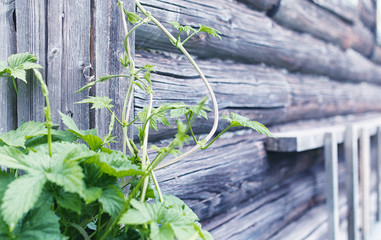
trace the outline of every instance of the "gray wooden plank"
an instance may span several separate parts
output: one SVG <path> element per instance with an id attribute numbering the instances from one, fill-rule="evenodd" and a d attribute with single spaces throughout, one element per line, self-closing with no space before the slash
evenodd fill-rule
<path id="1" fill-rule="evenodd" d="M 280 6 L 273 18 L 277 23 L 297 31 L 308 33 L 320 39 L 337 44 L 343 49 L 352 48 L 366 56 L 370 56 L 373 50 L 374 44 L 374 37 L 372 32 L 364 27 L 361 22 L 356 22 L 353 27 L 336 15 L 331 13 L 308 1 L 302 0 L 282 0 Z"/>
<path id="2" fill-rule="evenodd" d="M 375 30 L 376 24 L 376 7 L 373 1 L 371 0 L 359 0 L 359 13 L 361 21 L 363 22 L 365 26 L 371 30 Z"/>
<path id="3" fill-rule="evenodd" d="M 358 146 L 357 142 L 358 136 L 357 129 L 352 126 L 348 126 L 345 135 L 345 140 L 344 144 L 345 152 L 345 159 L 347 168 L 346 181 L 347 202 L 348 208 L 347 212 L 348 232 L 348 240 L 356 240 L 360 239 L 358 230 L 359 212 L 358 208 L 359 206 L 359 198 L 358 167 Z"/>
<path id="4" fill-rule="evenodd" d="M 126 69 L 120 64 L 119 59 L 123 57 L 124 51 L 124 38 L 125 34 L 121 16 L 120 9 L 113 0 L 106 1 L 102 0 L 96 0 L 94 3 L 93 17 L 94 29 L 94 50 L 92 62 L 93 65 L 95 78 L 98 78 L 106 75 L 121 74 L 126 73 Z M 113 100 L 114 109 L 118 118 L 122 119 L 121 115 L 125 96 L 127 92 L 129 81 L 129 79 L 124 78 L 116 79 L 114 78 L 107 82 L 97 85 L 94 92 L 96 96 L 107 96 Z M 102 109 L 95 112 L 95 125 L 101 137 L 107 134 L 110 120 L 110 113 L 106 110 Z M 123 5 L 130 11 L 135 11 L 134 2 L 125 0 Z M 122 137 L 120 125 L 115 125 L 116 127 L 114 133 L 118 135 L 119 139 Z M 132 51 L 132 55 L 134 55 L 134 35 L 131 35 L 130 42 Z M 122 142 L 120 141 L 117 146 L 121 150 Z M 132 134 L 132 128 L 128 131 Z"/>
<path id="5" fill-rule="evenodd" d="M 361 194 L 361 206 L 362 234 L 362 240 L 368 240 L 370 235 L 370 190 L 371 192 L 370 185 L 370 175 L 371 171 L 370 158 L 370 138 L 369 133 L 367 128 L 362 128 L 360 136 L 360 172 Z"/>
<path id="6" fill-rule="evenodd" d="M 238 0 L 248 5 L 249 6 L 261 11 L 269 11 L 277 7 L 280 1 L 281 0 Z"/>
<path id="7" fill-rule="evenodd" d="M 377 198 L 376 207 L 377 211 L 376 216 L 376 220 L 379 222 L 381 222 L 381 127 L 378 127 L 377 130 L 376 140 L 377 144 L 376 146 L 377 148 L 376 167 L 376 186 Z"/>
<path id="8" fill-rule="evenodd" d="M 0 46 L 2 46 L 0 49 L 0 61 L 4 61 L 12 54 L 16 52 L 16 28 L 15 24 L 13 20 L 13 16 L 15 9 L 15 0 L 2 0 L 0 3 L 0 31 L 2 34 L 0 38 Z M 2 113 L 0 116 L 0 133 L 2 133 L 16 128 L 17 124 L 17 113 L 16 96 L 12 81 L 6 78 L 0 78 L 0 112 Z"/>
<path id="9" fill-rule="evenodd" d="M 50 101 L 52 112 L 52 119 L 54 123 L 60 123 L 60 117 L 58 113 L 58 110 L 64 111 L 61 107 L 62 89 L 63 82 L 62 75 L 63 71 L 68 71 L 63 64 L 64 53 L 63 32 L 63 26 L 65 14 L 63 8 L 63 1 L 47 1 L 47 7 L 46 5 L 48 27 L 47 36 L 47 74 L 46 72 L 49 93 L 50 97 Z"/>
<path id="10" fill-rule="evenodd" d="M 357 19 L 357 13 L 358 9 L 357 8 L 359 0 L 332 0 L 328 1 L 324 0 L 312 0 L 314 3 L 328 10 L 333 12 L 348 21 L 353 22 Z"/>
<path id="11" fill-rule="evenodd" d="M 351 49 L 344 51 L 337 47 L 315 38 L 307 34 L 301 34 L 284 28 L 276 24 L 263 13 L 253 10 L 242 4 L 225 0 L 217 0 L 208 2 L 197 0 L 187 1 L 183 0 L 175 1 L 165 1 L 144 0 L 143 3 L 152 14 L 158 17 L 169 29 L 173 28 L 167 23 L 175 20 L 182 24 L 196 26 L 203 24 L 219 29 L 222 33 L 223 41 L 203 34 L 187 42 L 186 47 L 191 53 L 202 58 L 216 58 L 229 59 L 243 62 L 258 63 L 262 62 L 274 66 L 287 69 L 291 71 L 297 71 L 328 76 L 332 78 L 347 81 L 358 81 L 381 82 L 381 69 L 368 59 L 359 53 Z M 179 52 L 160 32 L 151 25 L 145 25 L 138 29 L 136 33 L 137 47 L 139 48 L 159 50 L 173 52 Z M 177 32 L 173 29 L 172 33 Z"/>
<path id="12" fill-rule="evenodd" d="M 329 240 L 337 240 L 339 235 L 339 189 L 338 180 L 339 177 L 338 172 L 338 146 L 337 137 L 335 132 L 327 132 L 325 136 L 324 157 L 325 161 L 326 183 L 326 195 L 328 230 L 327 236 Z"/>
<path id="13" fill-rule="evenodd" d="M 381 24 L 377 24 L 376 25 L 376 33 L 377 41 L 378 45 L 381 45 Z M 376 17 L 377 23 L 379 23 L 381 20 L 381 8 L 379 7 L 377 7 L 376 10 Z M 376 6 L 381 6 L 381 0 L 377 0 L 376 2 Z"/>
<path id="14" fill-rule="evenodd" d="M 58 121 L 59 117 L 56 111 L 60 110 L 64 113 L 70 115 L 74 120 L 80 129 L 88 129 L 90 125 L 89 122 L 89 106 L 85 104 L 74 104 L 79 101 L 88 96 L 88 91 L 79 94 L 74 92 L 86 84 L 90 74 L 90 41 L 91 7 L 90 0 L 84 0 L 76 1 L 76 5 L 69 2 L 60 0 L 55 2 L 48 1 L 47 9 L 48 19 L 48 51 L 49 55 L 48 86 L 50 90 L 54 121 Z"/>
<path id="15" fill-rule="evenodd" d="M 301 120 L 323 118 L 338 115 L 343 115 L 373 111 L 381 111 L 379 100 L 381 90 L 380 86 L 369 84 L 343 83 L 323 77 L 288 73 L 282 70 L 260 65 L 241 64 L 215 60 L 198 60 L 199 65 L 209 80 L 216 93 L 221 113 L 235 112 L 266 124 L 273 124 Z M 141 67 L 147 64 L 155 65 L 156 72 L 152 73 L 153 88 L 155 92 L 154 97 L 155 107 L 162 103 L 169 102 L 183 102 L 187 104 L 197 104 L 207 93 L 197 75 L 190 64 L 184 59 L 179 56 L 175 55 L 173 57 L 138 51 L 136 57 L 136 64 Z M 147 102 L 147 97 L 142 90 L 137 89 L 135 103 L 135 110 L 139 112 Z M 211 121 L 200 120 L 195 128 L 200 133 L 208 131 L 211 126 Z M 152 132 L 156 136 L 170 135 L 176 132 L 170 129 L 166 131 Z M 226 121 L 221 121 L 220 130 L 226 126 Z M 357 99 L 356 103 L 352 99 Z"/>
<path id="16" fill-rule="evenodd" d="M 323 121 L 320 123 L 317 122 L 315 126 L 308 128 L 305 127 L 301 129 L 275 132 L 274 133 L 278 138 L 267 138 L 266 143 L 266 149 L 270 151 L 287 152 L 294 152 L 292 151 L 300 152 L 312 149 L 320 148 L 325 145 L 325 134 L 328 132 L 334 132 L 337 136 L 337 142 L 341 143 L 345 142 L 345 134 L 346 128 L 343 122 L 348 123 L 348 121 L 341 119 L 342 120 L 341 124 L 336 122 L 337 123 L 328 123 L 329 127 L 326 127 L 328 121 Z M 354 121 L 350 121 L 354 125 L 358 127 L 362 127 L 367 126 L 369 129 L 369 135 L 376 135 L 377 131 L 377 127 L 381 119 L 379 115 L 374 115 L 373 117 L 365 119 Z"/>
<path id="17" fill-rule="evenodd" d="M 16 6 L 17 32 L 17 52 L 29 52 L 36 55 L 39 63 L 43 66 L 46 66 L 46 32 L 47 34 L 46 25 L 46 0 L 29 0 L 25 1 L 15 1 Z M 32 120 L 39 121 L 44 121 L 44 112 L 43 110 L 45 102 L 38 81 L 30 72 L 27 77 L 27 84 L 20 80 L 18 82 L 18 94 L 17 99 L 18 103 L 18 123 L 20 123 Z M 45 79 L 45 70 L 40 70 Z"/>

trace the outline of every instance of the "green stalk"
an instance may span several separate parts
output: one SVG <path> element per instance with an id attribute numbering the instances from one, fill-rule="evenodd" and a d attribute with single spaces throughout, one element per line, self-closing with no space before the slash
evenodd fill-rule
<path id="1" fill-rule="evenodd" d="M 178 43 L 177 46 L 183 54 L 184 54 L 195 69 L 203 81 L 206 87 L 207 88 L 213 104 L 214 116 L 214 122 L 211 130 L 204 140 L 206 144 L 213 136 L 217 129 L 219 116 L 218 111 L 218 106 L 216 98 L 214 93 L 208 81 L 194 60 L 187 51 L 182 45 L 181 43 Z M 136 5 L 143 14 L 148 17 L 149 16 L 151 17 L 151 21 L 169 38 L 171 42 L 176 42 L 177 40 L 159 21 L 148 13 L 140 3 L 138 0 L 135 0 Z M 174 159 L 165 165 L 166 166 L 173 164 L 177 162 L 190 155 L 199 149 L 200 149 L 200 145 L 196 145 L 187 152 L 180 156 Z M 164 167 L 160 167 L 159 170 Z"/>
<path id="2" fill-rule="evenodd" d="M 185 39 L 182 43 L 183 46 L 189 39 L 190 39 L 195 35 L 199 33 L 199 31 L 195 31 L 197 32 L 194 32 Z"/>
<path id="3" fill-rule="evenodd" d="M 14 77 L 11 77 L 13 82 L 14 90 L 15 88 L 16 95 L 18 95 L 18 91 L 15 79 Z"/>
<path id="4" fill-rule="evenodd" d="M 211 141 L 210 141 L 208 145 L 204 147 L 201 147 L 201 150 L 205 150 L 206 149 L 212 144 L 222 135 L 229 129 L 232 127 L 231 125 L 229 126 L 220 133 Z"/>
<path id="5" fill-rule="evenodd" d="M 142 169 L 144 172 L 147 168 L 147 159 L 148 161 L 147 152 L 148 147 L 149 127 L 149 123 L 152 111 L 153 97 L 152 92 L 149 96 L 149 104 L 147 112 L 147 120 L 146 125 L 144 131 L 144 136 L 142 148 Z M 148 185 L 148 182 L 149 178 L 147 177 L 145 177 L 142 193 L 140 201 L 143 202 L 145 201 L 145 196 Z"/>
<path id="6" fill-rule="evenodd" d="M 151 175 L 155 186 L 158 192 L 159 196 L 160 202 L 164 203 L 164 198 L 162 193 L 158 182 L 154 172 L 153 171 L 152 169 L 151 171 Z"/>

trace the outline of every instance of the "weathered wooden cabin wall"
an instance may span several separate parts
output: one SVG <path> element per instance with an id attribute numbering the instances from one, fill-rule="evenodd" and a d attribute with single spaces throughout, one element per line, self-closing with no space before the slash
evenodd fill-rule
<path id="1" fill-rule="evenodd" d="M 96 127 L 102 136 L 107 132 L 110 119 L 109 115 L 103 111 L 95 112 L 89 108 L 88 104 L 74 104 L 89 95 L 108 96 L 113 99 L 116 111 L 120 113 L 121 97 L 127 90 L 128 81 L 118 79 L 81 93 L 74 92 L 95 78 L 109 74 L 123 73 L 118 59 L 123 56 L 124 31 L 122 25 L 119 8 L 114 0 L 79 0 L 74 2 L 63 0 L 54 1 L 40 0 L 0 0 L 0 28 L 1 32 L 0 43 L 0 57 L 3 61 L 11 54 L 18 52 L 30 52 L 36 55 L 40 64 L 44 67 L 42 73 L 49 89 L 53 120 L 56 124 L 61 122 L 57 109 L 71 116 L 81 129 L 86 129 Z M 43 111 L 44 101 L 38 83 L 29 76 L 28 85 L 19 80 L 18 85 L 19 94 L 15 95 L 12 83 L 5 79 L 1 79 L 1 92 L 0 96 L 1 104 L 0 128 L 1 132 L 13 129 L 20 123 L 31 120 L 44 121 Z M 135 5 L 133 1 L 124 0 L 124 5 L 131 11 L 135 11 Z"/>
<path id="2" fill-rule="evenodd" d="M 340 115 L 359 114 L 381 110 L 381 50 L 375 39 L 376 18 L 375 1 L 369 0 L 174 0 L 141 0 L 144 6 L 168 26 L 171 20 L 195 27 L 202 24 L 219 29 L 222 34 L 222 41 L 202 33 L 187 43 L 190 53 L 195 56 L 216 92 L 222 114 L 233 111 L 264 123 L 274 130 L 287 123 L 291 127 L 299 126 L 293 122 L 306 121 L 330 123 L 330 118 Z M 323 187 L 322 151 L 318 149 L 298 154 L 278 154 L 265 152 L 264 137 L 249 131 L 231 131 L 211 148 L 157 173 L 165 192 L 175 194 L 188 202 L 217 239 L 277 239 L 285 226 L 324 200 Z M 73 93 L 94 77 L 121 72 L 119 58 L 122 53 L 123 32 L 118 10 L 114 0 L 78 0 L 74 2 L 62 0 L 0 0 L 0 60 L 5 59 L 10 53 L 28 51 L 37 55 L 50 91 L 52 107 L 72 116 L 81 129 L 97 127 L 101 135 L 107 131 L 108 115 L 103 111 L 92 112 L 87 105 L 73 104 L 90 94 L 97 96 L 107 95 L 114 100 L 113 105 L 120 110 L 121 96 L 126 90 L 126 82 L 118 79 L 81 94 Z M 196 103 L 207 93 L 190 65 L 154 26 L 149 24 L 136 30 L 136 61 L 139 66 L 146 64 L 156 65 L 156 72 L 152 74 L 156 103 L 181 101 L 191 104 Z M 43 100 L 36 82 L 26 85 L 19 83 L 20 94 L 16 97 L 11 82 L 0 80 L 0 131 L 12 130 L 22 121 L 43 119 L 42 105 Z M 147 99 L 141 91 L 135 93 L 135 113 L 141 110 Z M 196 134 L 205 134 L 211 127 L 211 122 L 202 120 L 196 128 Z M 172 132 L 161 129 L 153 134 L 152 141 L 162 138 L 170 138 Z M 125 5 L 134 12 L 133 0 L 124 0 Z M 55 111 L 53 121 L 59 124 L 59 117 Z M 220 130 L 227 123 L 221 122 Z"/>
<path id="3" fill-rule="evenodd" d="M 331 124 L 335 116 L 356 115 L 380 111 L 381 75 L 380 48 L 376 45 L 375 31 L 376 19 L 375 2 L 370 0 L 343 1 L 295 0 L 218 0 L 210 1 L 188 0 L 142 0 L 143 5 L 170 28 L 169 21 L 177 21 L 181 24 L 197 27 L 199 23 L 221 30 L 222 40 L 202 34 L 186 43 L 191 54 L 195 56 L 216 93 L 221 113 L 235 112 L 259 121 L 275 129 L 287 123 L 282 129 L 297 128 L 301 121 L 308 122 L 306 129 L 321 124 Z M 170 192 L 186 200 L 199 215 L 206 227 L 218 239 L 289 239 L 284 235 L 288 231 L 285 227 L 311 209 L 324 202 L 324 185 L 323 152 L 319 149 L 296 154 L 278 154 L 266 152 L 262 137 L 249 131 L 233 131 L 209 149 L 157 173 L 165 192 Z M 182 101 L 193 105 L 207 93 L 191 66 L 154 26 L 149 24 L 136 30 L 136 60 L 138 65 L 152 64 L 156 66 L 156 72 L 152 74 L 156 103 Z M 317 232 L 311 227 L 293 236 L 324 240 L 324 207 L 318 215 L 315 211 L 312 226 L 317 227 Z M 135 102 L 136 113 L 147 103 L 147 97 L 137 90 Z M 201 121 L 196 129 L 198 134 L 205 134 L 211 127 L 211 121 Z M 161 129 L 153 135 L 158 139 L 172 132 Z M 340 174 L 346 171 L 341 163 Z M 225 123 L 221 121 L 220 131 Z"/>

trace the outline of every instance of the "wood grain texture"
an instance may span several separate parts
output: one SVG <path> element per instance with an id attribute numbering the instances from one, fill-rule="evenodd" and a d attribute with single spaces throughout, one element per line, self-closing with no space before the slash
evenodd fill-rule
<path id="1" fill-rule="evenodd" d="M 353 27 L 336 15 L 331 13 L 308 1 L 304 0 L 282 0 L 280 6 L 273 18 L 279 24 L 297 31 L 310 34 L 315 37 L 339 45 L 342 49 L 353 48 L 368 58 L 371 54 L 375 43 L 373 34 L 363 26 L 361 22 L 356 22 Z"/>
<path id="2" fill-rule="evenodd" d="M 332 0 L 328 1 L 324 0 L 311 0 L 311 1 L 320 6 L 328 10 L 333 12 L 344 19 L 348 21 L 353 22 L 356 20 L 358 12 L 357 13 L 358 9 L 357 8 L 359 0 Z"/>
<path id="3" fill-rule="evenodd" d="M 280 1 L 281 0 L 239 0 L 239 1 L 244 3 L 251 7 L 252 7 L 260 11 L 268 11 L 273 9 L 277 7 Z"/>
<path id="4" fill-rule="evenodd" d="M 38 59 L 38 63 L 45 67 L 46 63 L 46 35 L 47 31 L 46 26 L 46 0 L 29 0 L 25 1 L 15 1 L 16 6 L 17 32 L 17 52 L 29 52 L 35 54 Z M 20 80 L 18 82 L 18 94 L 17 98 L 18 104 L 17 112 L 18 116 L 18 124 L 32 120 L 39 121 L 45 121 L 43 108 L 45 103 L 39 83 L 32 73 L 30 72 L 27 77 L 27 84 Z M 43 68 L 41 72 L 45 80 L 46 73 Z"/>
<path id="5" fill-rule="evenodd" d="M 277 187 L 279 183 L 297 174 L 306 170 L 322 159 L 322 151 L 312 151 L 298 155 L 291 153 L 280 155 L 275 153 L 267 155 L 264 149 L 263 142 L 263 137 L 259 138 L 257 134 L 249 133 L 231 135 L 217 141 L 211 148 L 198 153 L 180 162 L 165 169 L 156 172 L 163 192 L 176 195 L 187 202 L 195 211 L 203 221 L 231 209 L 240 204 L 255 196 L 257 197 L 261 196 L 271 189 Z M 281 200 L 287 202 L 287 198 Z"/>
<path id="6" fill-rule="evenodd" d="M 292 177 L 286 180 L 280 181 L 269 191 L 265 194 L 257 198 L 249 199 L 246 204 L 238 205 L 234 208 L 228 209 L 228 212 L 206 222 L 205 228 L 211 231 L 212 235 L 217 239 L 225 240 L 230 239 L 244 240 L 248 239 L 265 240 L 269 239 L 279 231 L 296 219 L 300 217 L 305 213 L 307 209 L 314 205 L 317 197 L 323 195 L 324 181 L 318 181 L 324 179 L 324 173 L 322 168 L 315 168 Z M 283 234 L 282 238 L 273 238 L 276 239 L 292 239 Z"/>
<path id="7" fill-rule="evenodd" d="M 371 111 L 380 111 L 381 107 L 378 103 L 381 90 L 377 85 L 367 84 L 348 83 L 331 80 L 325 77 L 318 77 L 309 75 L 295 74 L 261 65 L 250 65 L 210 60 L 200 60 L 198 62 L 211 84 L 216 93 L 221 113 L 235 112 L 269 125 L 291 121 L 328 117 L 338 115 L 360 113 Z M 136 56 L 137 65 L 142 66 L 146 64 L 156 65 L 156 72 L 152 74 L 154 93 L 154 104 L 160 104 L 166 102 L 183 102 L 187 104 L 197 104 L 207 93 L 200 79 L 187 61 L 181 57 L 176 58 L 139 51 Z M 136 111 L 140 111 L 147 102 L 147 97 L 142 90 L 137 90 L 135 102 Z M 211 121 L 201 120 L 195 128 L 198 133 L 204 133 L 211 128 Z M 175 129 L 167 131 L 152 132 L 154 136 L 163 136 L 175 133 Z M 226 125 L 225 121 L 221 121 L 220 131 Z"/>
<path id="8" fill-rule="evenodd" d="M 94 70 L 94 77 L 97 78 L 107 75 L 122 74 L 126 74 L 126 69 L 124 69 L 119 60 L 124 54 L 124 37 L 125 35 L 120 10 L 115 1 L 111 0 L 107 1 L 101 0 L 96 0 L 94 3 L 93 16 L 94 46 L 92 63 Z M 114 78 L 109 81 L 96 86 L 94 91 L 96 96 L 106 96 L 113 100 L 114 109 L 118 118 L 122 119 L 121 115 L 125 96 L 127 92 L 129 79 L 125 78 Z M 102 109 L 95 112 L 95 127 L 100 135 L 100 136 L 104 136 L 108 131 L 110 119 L 110 113 L 106 110 Z M 135 11 L 135 6 L 132 1 L 124 0 L 124 6 L 130 11 Z M 118 124 L 115 129 L 115 133 L 119 133 L 123 132 L 122 131 Z M 131 36 L 131 46 L 134 46 L 133 36 Z M 116 147 L 121 150 L 121 141 Z M 133 50 L 132 55 L 134 55 L 134 48 L 132 47 Z M 122 133 L 118 137 L 122 137 Z"/>
<path id="9" fill-rule="evenodd" d="M 52 2 L 48 1 L 47 9 L 48 13 L 48 51 L 49 56 L 48 69 L 48 88 L 49 86 L 52 102 L 52 108 L 54 112 L 53 118 L 55 122 L 59 122 L 59 116 L 56 110 L 60 110 L 64 113 L 72 117 L 80 129 L 89 129 L 89 106 L 84 104 L 75 104 L 75 102 L 80 101 L 88 95 L 86 91 L 79 94 L 74 92 L 86 84 L 90 76 L 90 39 L 91 9 L 90 0 L 84 0 L 76 1 L 76 4 L 71 4 L 67 1 L 60 1 Z"/>
<path id="10" fill-rule="evenodd" d="M 359 0 L 359 13 L 361 21 L 363 22 L 366 27 L 373 31 L 375 29 L 376 25 L 376 6 L 372 0 Z"/>
<path id="11" fill-rule="evenodd" d="M 365 57 L 353 50 L 342 51 L 339 47 L 333 46 L 306 34 L 302 34 L 283 28 L 275 23 L 263 13 L 252 10 L 243 4 L 226 0 L 218 0 L 211 2 L 196 0 L 188 1 L 182 0 L 161 1 L 146 0 L 142 1 L 149 11 L 171 29 L 168 22 L 173 21 L 196 27 L 201 23 L 218 29 L 222 32 L 223 41 L 203 34 L 187 42 L 186 46 L 191 53 L 202 58 L 208 58 L 212 57 L 252 63 L 264 63 L 294 71 L 324 75 L 345 81 L 365 81 L 381 83 L 381 69 Z M 153 26 L 148 24 L 138 29 L 136 33 L 137 48 L 144 48 L 155 49 L 173 52 L 178 52 L 176 48 L 166 39 L 162 33 Z"/>
<path id="12" fill-rule="evenodd" d="M 0 33 L 1 31 L 0 44 L 0 61 L 4 61 L 12 54 L 16 52 L 16 27 L 13 18 L 15 10 L 15 0 L 0 0 Z M 0 116 L 0 133 L 15 129 L 17 125 L 17 115 L 16 100 L 17 100 L 14 88 L 11 80 L 7 78 L 0 78 L 0 112 L 2 113 Z"/>

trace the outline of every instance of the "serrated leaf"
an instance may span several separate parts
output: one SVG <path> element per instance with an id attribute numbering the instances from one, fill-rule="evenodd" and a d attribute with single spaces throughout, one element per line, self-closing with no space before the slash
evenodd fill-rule
<path id="1" fill-rule="evenodd" d="M 14 176 L 1 171 L 0 174 L 0 205 L 1 207 L 3 197 L 6 190 L 7 190 L 8 186 L 15 178 Z M 1 219 L 1 215 L 0 217 Z"/>
<path id="2" fill-rule="evenodd" d="M 75 132 L 82 134 L 78 127 L 77 126 L 72 118 L 65 114 L 64 114 L 60 111 L 58 111 L 64 124 L 71 130 L 73 130 Z"/>
<path id="3" fill-rule="evenodd" d="M 10 146 L 21 147 L 25 147 L 25 142 L 26 140 L 35 136 L 40 135 L 47 134 L 47 130 L 45 127 L 44 123 L 40 122 L 29 121 L 29 122 L 23 124 L 15 130 L 10 131 L 2 134 L 0 136 L 0 140 L 4 142 L 6 145 Z"/>
<path id="4" fill-rule="evenodd" d="M 26 83 L 27 83 L 26 78 L 26 71 L 23 69 L 10 69 L 10 74 L 15 78 L 17 78 L 25 82 Z"/>
<path id="5" fill-rule="evenodd" d="M 21 67 L 24 64 L 29 62 L 30 63 L 34 63 L 37 59 L 35 55 L 28 53 L 17 53 L 19 54 L 14 54 L 9 57 L 8 58 L 8 62 L 10 67 L 13 68 L 17 68 Z"/>
<path id="6" fill-rule="evenodd" d="M 220 39 L 221 39 L 220 35 L 218 34 L 222 34 L 219 31 L 213 28 L 202 25 L 200 25 L 200 27 L 198 31 L 201 32 L 205 32 L 209 34 L 214 37 L 216 37 Z"/>
<path id="7" fill-rule="evenodd" d="M 142 21 L 142 19 L 139 15 L 135 14 L 137 13 L 125 11 L 125 13 L 127 16 L 128 21 L 132 24 L 135 24 L 141 21 Z"/>
<path id="8" fill-rule="evenodd" d="M 180 30 L 181 26 L 182 27 L 179 23 L 175 21 L 170 21 L 172 22 L 169 22 L 175 29 Z"/>
<path id="9" fill-rule="evenodd" d="M 171 240 L 175 239 L 175 235 L 171 227 L 167 225 L 163 225 L 159 227 L 157 223 L 156 222 L 152 222 L 150 226 L 150 238 L 153 240 Z"/>
<path id="10" fill-rule="evenodd" d="M 99 158 L 92 158 L 87 160 L 86 162 L 91 163 L 93 163 L 99 167 L 101 171 L 115 177 L 121 177 L 135 175 L 139 175 L 144 174 L 144 173 L 139 166 L 131 163 L 126 156 L 125 156 L 121 153 L 113 151 L 111 154 L 103 152 L 99 153 Z"/>
<path id="11" fill-rule="evenodd" d="M 189 111 L 188 108 L 184 107 L 182 108 L 174 109 L 170 110 L 171 119 L 172 118 L 177 118 L 181 116 L 183 116 Z"/>
<path id="12" fill-rule="evenodd" d="M 102 189 L 102 193 L 100 196 L 98 200 L 102 205 L 104 211 L 109 214 L 113 218 L 117 216 L 123 208 L 125 203 L 124 195 L 123 194 L 116 186 L 112 185 L 108 185 L 108 186 Z"/>
<path id="13" fill-rule="evenodd" d="M 247 127 L 251 128 L 261 134 L 263 134 L 271 137 L 275 137 L 264 125 L 256 121 L 250 121 L 249 118 L 247 118 L 235 113 L 230 113 L 230 117 L 225 115 L 221 117 L 224 119 L 228 121 L 232 127 L 239 126 Z"/>
<path id="14" fill-rule="evenodd" d="M 8 225 L 11 232 L 15 228 L 17 223 L 22 217 L 26 213 L 33 207 L 39 197 L 46 180 L 45 176 L 38 174 L 27 174 L 11 182 L 8 186 L 3 198 L 3 203 L 1 207 L 2 213 L 5 221 Z"/>
<path id="15" fill-rule="evenodd" d="M 106 97 L 94 97 L 90 96 L 89 98 L 81 100 L 81 101 L 75 103 L 89 103 L 93 104 L 91 108 L 91 109 L 95 109 L 110 108 L 110 109 L 114 106 L 110 104 L 112 100 L 110 98 Z"/>
<path id="16" fill-rule="evenodd" d="M 0 148 L 0 166 L 3 166 L 8 168 L 19 169 L 26 171 L 32 170 L 31 169 L 31 167 L 24 160 L 24 153 L 22 152 L 18 149 L 13 147 L 3 146 L 1 147 Z"/>
<path id="17" fill-rule="evenodd" d="M 177 240 L 195 240 L 199 238 L 199 232 L 196 230 L 194 225 L 192 224 L 173 223 L 171 223 L 170 226 L 175 234 Z"/>
<path id="18" fill-rule="evenodd" d="M 66 209 L 68 209 L 79 214 L 81 213 L 82 200 L 78 194 L 76 194 L 64 191 L 61 187 L 54 195 L 58 205 Z"/>
<path id="19" fill-rule="evenodd" d="M 119 221 L 120 224 L 133 225 L 144 224 L 148 224 L 161 218 L 161 209 L 164 207 L 160 204 L 151 204 L 138 202 L 137 200 L 133 199 L 129 202 L 133 208 L 129 209 L 126 213 L 123 214 Z"/>
<path id="20" fill-rule="evenodd" d="M 50 239 L 59 240 L 67 240 L 69 238 L 61 234 L 60 229 L 59 218 L 50 210 L 49 206 L 45 206 L 35 209 L 34 209 L 25 216 L 19 225 L 15 230 L 13 234 L 15 235 L 16 239 L 23 240 Z"/>

